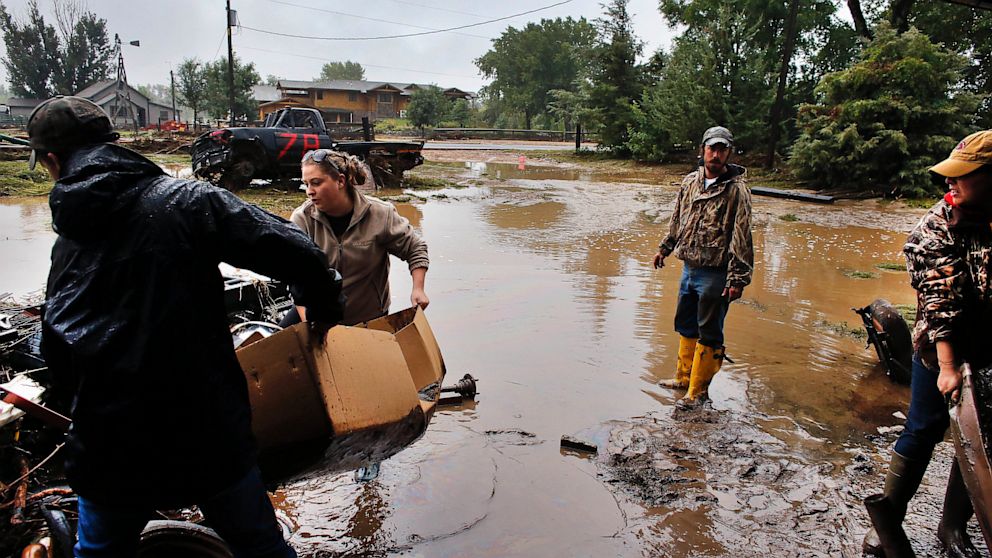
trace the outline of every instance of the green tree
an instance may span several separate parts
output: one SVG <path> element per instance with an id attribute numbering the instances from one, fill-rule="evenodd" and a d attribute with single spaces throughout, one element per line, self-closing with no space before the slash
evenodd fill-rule
<path id="1" fill-rule="evenodd" d="M 204 65 L 203 70 L 205 89 L 204 109 L 214 118 L 223 118 L 230 113 L 228 78 L 228 62 L 225 56 Z M 253 63 L 243 64 L 238 57 L 234 57 L 234 91 L 235 95 L 234 112 L 236 118 L 253 118 L 257 110 L 257 104 L 252 97 L 252 87 L 258 84 L 261 79 Z M 186 104 L 193 108 L 187 97 Z"/>
<path id="2" fill-rule="evenodd" d="M 474 62 L 483 75 L 493 80 L 480 91 L 488 106 L 504 111 L 522 112 L 525 127 L 530 128 L 533 117 L 547 112 L 548 92 L 555 89 L 571 90 L 587 64 L 589 51 L 595 43 L 596 29 L 584 19 L 558 18 L 553 20 L 543 18 L 540 23 L 530 23 L 520 30 L 510 27 L 494 40 L 491 49 Z"/>
<path id="3" fill-rule="evenodd" d="M 342 80 L 365 80 L 365 71 L 361 64 L 351 61 L 339 62 L 335 61 L 326 63 L 322 66 L 321 73 L 315 80 L 317 81 Z"/>
<path id="4" fill-rule="evenodd" d="M 599 42 L 595 50 L 589 75 L 590 85 L 588 92 L 589 106 L 598 113 L 600 145 L 608 148 L 619 154 L 629 153 L 629 129 L 634 123 L 633 102 L 641 97 L 643 86 L 641 73 L 637 66 L 637 57 L 642 53 L 643 45 L 633 33 L 632 22 L 627 8 L 628 0 L 612 0 L 604 6 L 605 12 L 603 17 L 596 20 Z"/>
<path id="5" fill-rule="evenodd" d="M 413 125 L 423 130 L 426 126 L 438 126 L 448 112 L 449 102 L 440 88 L 434 85 L 416 90 L 411 96 L 411 100 L 407 108 L 407 117 Z"/>
<path id="6" fill-rule="evenodd" d="M 110 74 L 114 49 L 109 40 L 105 19 L 97 18 L 92 12 L 86 12 L 77 16 L 77 12 L 73 12 L 67 18 L 58 18 L 62 32 L 62 48 L 59 57 L 59 62 L 53 75 L 54 89 L 58 94 L 71 95 L 98 81 L 107 79 Z M 57 3 L 56 10 L 60 9 Z"/>
<path id="7" fill-rule="evenodd" d="M 176 73 L 176 88 L 178 100 L 193 111 L 193 123 L 197 122 L 200 109 L 203 108 L 206 97 L 206 79 L 201 62 L 195 58 L 187 58 L 182 61 Z"/>
<path id="8" fill-rule="evenodd" d="M 978 98 L 959 88 L 961 73 L 967 63 L 963 57 L 932 43 L 925 35 L 913 29 L 900 34 L 884 23 L 874 29 L 875 38 L 866 48 L 857 62 L 848 69 L 825 76 L 817 87 L 818 103 L 801 106 L 799 124 L 802 133 L 793 148 L 791 162 L 799 176 L 810 181 L 814 186 L 891 195 L 937 194 L 940 190 L 931 180 L 926 169 L 941 159 L 967 131 Z"/>
<path id="9" fill-rule="evenodd" d="M 458 99 L 453 102 L 448 101 L 450 106 L 446 118 L 456 122 L 461 127 L 466 127 L 472 115 L 471 107 L 466 99 Z"/>
<path id="10" fill-rule="evenodd" d="M 106 27 L 106 21 L 85 10 L 83 4 L 69 0 L 53 1 L 58 30 L 47 24 L 39 12 L 37 0 L 29 0 L 27 21 L 18 23 L 1 3 L 0 5 L 0 31 L 3 35 L 7 53 L 2 62 L 7 71 L 9 82 L 15 94 L 45 99 L 55 94 L 74 94 L 87 86 L 109 76 L 112 52 Z"/>
<path id="11" fill-rule="evenodd" d="M 52 96 L 54 92 L 52 77 L 58 64 L 57 56 L 59 39 L 54 28 L 46 24 L 39 11 L 37 0 L 29 0 L 27 21 L 22 23 L 15 20 L 4 5 L 0 2 L 0 30 L 3 34 L 6 52 L 2 62 L 7 72 L 8 80 L 14 95 L 44 99 Z"/>

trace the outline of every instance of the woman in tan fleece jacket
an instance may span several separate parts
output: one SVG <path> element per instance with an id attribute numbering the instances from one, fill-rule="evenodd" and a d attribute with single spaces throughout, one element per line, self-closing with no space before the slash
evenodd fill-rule
<path id="1" fill-rule="evenodd" d="M 411 304 L 426 308 L 430 302 L 423 288 L 429 263 L 427 245 L 406 219 L 400 216 L 392 204 L 364 195 L 355 188 L 368 179 L 364 165 L 354 156 L 326 149 L 307 152 L 302 161 L 302 176 L 308 199 L 292 213 L 290 220 L 307 234 L 326 254 L 328 266 L 338 270 L 343 278 L 343 292 L 347 298 L 342 325 L 352 325 L 374 319 L 388 313 L 390 304 L 389 283 L 389 254 L 407 262 L 414 283 L 410 297 Z"/>

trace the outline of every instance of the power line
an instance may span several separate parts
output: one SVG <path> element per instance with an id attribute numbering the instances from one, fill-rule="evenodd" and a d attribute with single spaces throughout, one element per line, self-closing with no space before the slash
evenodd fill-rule
<path id="1" fill-rule="evenodd" d="M 408 23 L 398 22 L 347 13 L 293 3 L 282 0 L 268 0 L 272 3 L 301 8 L 336 15 L 376 22 L 403 26 L 433 31 L 439 31 L 435 28 L 416 25 Z M 491 37 L 466 33 L 456 33 L 460 35 L 491 40 Z"/>
<path id="2" fill-rule="evenodd" d="M 479 18 L 487 18 L 492 16 L 483 15 L 467 12 L 436 7 L 418 3 L 399 0 L 388 0 L 400 4 L 408 5 L 422 8 L 462 15 L 466 15 Z"/>
<path id="3" fill-rule="evenodd" d="M 396 35 L 369 37 L 329 37 L 307 36 L 264 30 L 242 25 L 241 27 L 248 30 L 262 33 L 272 35 L 302 39 L 317 40 L 340 41 L 355 41 L 388 39 L 403 38 L 428 35 L 452 31 L 484 25 L 509 19 L 545 10 L 572 2 L 574 0 L 565 0 L 539 8 L 507 16 L 478 23 L 465 25 L 444 29 L 415 33 Z"/>
<path id="4" fill-rule="evenodd" d="M 364 67 L 397 70 L 426 74 L 473 79 L 479 76 L 470 76 L 435 72 L 405 68 L 360 63 Z M 252 47 L 238 46 L 239 50 L 251 50 L 301 58 L 325 61 L 329 60 L 325 57 L 311 56 Z"/>

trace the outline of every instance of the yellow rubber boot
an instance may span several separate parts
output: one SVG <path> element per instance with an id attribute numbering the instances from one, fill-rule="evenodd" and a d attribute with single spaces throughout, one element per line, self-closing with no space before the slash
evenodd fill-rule
<path id="1" fill-rule="evenodd" d="M 698 340 L 695 338 L 688 338 L 680 335 L 679 340 L 678 358 L 676 366 L 676 374 L 674 379 L 666 380 L 662 380 L 659 384 L 660 386 L 672 389 L 685 389 L 689 387 L 691 370 L 693 365 L 694 355 Z"/>
<path id="2" fill-rule="evenodd" d="M 721 368 L 724 356 L 724 347 L 714 348 L 701 344 L 696 344 L 688 391 L 681 401 L 688 403 L 696 403 L 708 397 L 708 388 L 713 378 Z"/>

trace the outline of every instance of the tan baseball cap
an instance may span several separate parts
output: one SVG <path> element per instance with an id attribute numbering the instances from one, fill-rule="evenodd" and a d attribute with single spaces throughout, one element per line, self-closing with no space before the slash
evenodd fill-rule
<path id="1" fill-rule="evenodd" d="M 941 176 L 955 178 L 963 176 L 977 170 L 983 166 L 992 164 L 992 130 L 986 130 L 971 134 L 958 143 L 946 159 L 930 168 L 929 171 Z"/>

